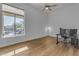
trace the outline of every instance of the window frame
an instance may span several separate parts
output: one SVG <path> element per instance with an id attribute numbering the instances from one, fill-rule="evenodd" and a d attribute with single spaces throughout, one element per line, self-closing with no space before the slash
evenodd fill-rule
<path id="1" fill-rule="evenodd" d="M 10 38 L 14 37 L 23 36 L 25 35 L 25 12 L 24 13 L 24 15 L 22 15 L 16 14 L 11 12 L 5 11 L 2 10 L 2 34 L 1 37 L 3 38 Z M 15 32 L 14 36 L 6 37 L 4 37 L 3 33 L 4 31 L 4 14 L 3 13 L 7 13 L 15 15 L 14 16 L 14 34 Z M 16 32 L 15 28 L 16 28 L 15 24 L 16 26 L 16 15 L 24 17 L 23 18 L 24 22 L 23 26 L 24 24 L 24 33 L 22 34 L 16 34 L 15 30 Z M 25 10 L 20 8 L 19 8 L 12 6 L 11 6 L 7 4 L 5 4 L 3 5 L 7 5 L 14 8 L 16 8 L 24 11 Z"/>

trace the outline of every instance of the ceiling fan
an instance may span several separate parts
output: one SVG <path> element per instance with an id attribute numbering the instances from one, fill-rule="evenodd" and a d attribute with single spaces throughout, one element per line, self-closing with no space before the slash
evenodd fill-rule
<path id="1" fill-rule="evenodd" d="M 43 10 L 46 11 L 44 10 L 53 11 L 51 10 L 58 5 L 55 4 L 45 4 Z"/>

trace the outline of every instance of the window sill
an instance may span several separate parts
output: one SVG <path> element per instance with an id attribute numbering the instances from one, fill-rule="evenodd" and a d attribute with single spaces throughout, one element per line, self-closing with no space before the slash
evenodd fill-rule
<path id="1" fill-rule="evenodd" d="M 6 39 L 9 38 L 7 39 L 14 38 L 25 36 L 25 34 L 21 34 L 21 35 L 12 36 L 6 37 L 3 36 L 0 38 L 4 39 Z"/>

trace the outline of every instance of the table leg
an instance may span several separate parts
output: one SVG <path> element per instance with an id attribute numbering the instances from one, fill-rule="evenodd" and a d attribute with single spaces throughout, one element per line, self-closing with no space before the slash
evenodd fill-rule
<path id="1" fill-rule="evenodd" d="M 57 40 L 56 44 L 60 43 L 58 41 L 58 33 L 57 35 L 57 39 L 56 42 Z"/>

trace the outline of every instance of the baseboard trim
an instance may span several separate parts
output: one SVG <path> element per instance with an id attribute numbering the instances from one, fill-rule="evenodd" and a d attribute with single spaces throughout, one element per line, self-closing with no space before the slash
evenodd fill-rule
<path id="1" fill-rule="evenodd" d="M 56 38 L 58 36 L 54 35 L 46 35 L 42 36 L 30 38 L 28 39 L 29 38 L 24 38 L 27 39 L 21 42 L 18 42 L 11 44 L 3 46 L 0 47 L 1 48 L 12 46 L 20 43 L 27 42 L 39 39 L 49 37 Z M 60 38 L 60 37 L 59 36 L 59 38 Z"/>
<path id="2" fill-rule="evenodd" d="M 57 37 L 56 35 L 48 35 L 51 37 Z M 60 36 L 59 36 L 60 39 L 62 37 Z"/>
<path id="3" fill-rule="evenodd" d="M 41 36 L 41 37 L 29 39 L 21 42 L 19 42 L 12 44 L 4 46 L 1 46 L 0 48 L 3 48 L 15 45 L 20 43 L 27 42 L 39 39 L 44 38 L 49 36 Z"/>

